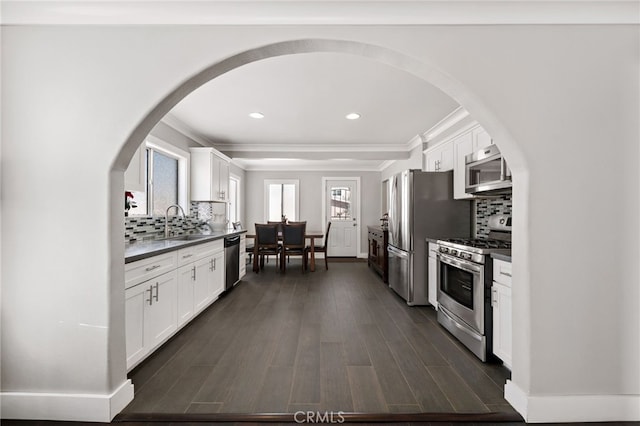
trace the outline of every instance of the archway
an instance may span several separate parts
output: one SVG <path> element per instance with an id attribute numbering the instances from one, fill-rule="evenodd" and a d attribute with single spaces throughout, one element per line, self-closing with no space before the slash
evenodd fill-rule
<path id="1" fill-rule="evenodd" d="M 265 59 L 294 54 L 326 52 L 354 55 L 370 59 L 405 71 L 437 87 L 455 100 L 474 116 L 491 134 L 508 160 L 513 173 L 514 189 L 514 245 L 513 255 L 520 270 L 528 271 L 528 232 L 526 227 L 528 206 L 528 175 L 525 161 L 523 156 L 507 130 L 479 98 L 436 66 L 415 59 L 399 52 L 378 46 L 346 40 L 304 39 L 275 43 L 251 49 L 229 57 L 206 68 L 181 83 L 158 103 L 139 123 L 122 147 L 111 168 L 110 185 L 110 222 L 111 284 L 122 287 L 124 272 L 122 267 L 124 226 L 122 222 L 120 205 L 123 188 L 123 173 L 135 151 L 156 124 L 178 103 L 196 89 L 219 76 L 242 66 Z M 526 303 L 529 284 L 526 272 L 520 276 L 519 294 L 514 294 L 514 310 L 522 314 L 514 324 L 514 339 L 521 339 L 515 344 L 519 349 L 513 363 L 513 376 L 526 387 L 529 380 L 528 363 L 529 344 L 526 331 L 530 322 L 528 307 Z M 124 371 L 124 311 L 122 298 L 118 299 L 118 292 L 111 291 L 110 347 L 111 361 L 110 369 L 112 380 L 117 381 Z"/>

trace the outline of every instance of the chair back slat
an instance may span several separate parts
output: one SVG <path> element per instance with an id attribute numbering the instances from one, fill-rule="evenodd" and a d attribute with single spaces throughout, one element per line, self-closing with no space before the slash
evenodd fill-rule
<path id="1" fill-rule="evenodd" d="M 331 221 L 329 221 L 327 225 L 327 227 L 326 232 L 324 237 L 323 246 L 322 246 L 325 251 L 328 244 L 329 234 L 331 226 Z"/>

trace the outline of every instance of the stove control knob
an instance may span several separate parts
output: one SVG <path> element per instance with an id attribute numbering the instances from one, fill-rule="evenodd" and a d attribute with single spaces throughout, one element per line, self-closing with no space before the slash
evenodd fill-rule
<path id="1" fill-rule="evenodd" d="M 458 251 L 454 249 L 451 249 L 449 252 L 451 253 L 449 254 L 456 255 L 458 254 Z"/>
<path id="2" fill-rule="evenodd" d="M 467 253 L 461 253 L 461 257 L 464 259 L 469 260 L 471 259 L 471 254 Z"/>
<path id="3" fill-rule="evenodd" d="M 443 253 L 447 253 L 450 251 L 445 247 L 441 247 L 440 246 L 439 251 Z"/>

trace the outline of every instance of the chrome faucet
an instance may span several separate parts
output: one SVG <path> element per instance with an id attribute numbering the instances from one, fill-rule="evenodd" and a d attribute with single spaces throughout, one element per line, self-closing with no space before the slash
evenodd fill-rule
<path id="1" fill-rule="evenodd" d="M 174 204 L 169 206 L 166 210 L 165 215 L 165 225 L 164 234 L 165 238 L 169 238 L 169 228 L 168 215 L 169 211 L 172 207 L 176 207 L 179 213 L 181 213 L 184 221 L 185 220 L 186 222 L 186 217 L 185 213 L 183 209 L 180 205 L 176 204 Z"/>

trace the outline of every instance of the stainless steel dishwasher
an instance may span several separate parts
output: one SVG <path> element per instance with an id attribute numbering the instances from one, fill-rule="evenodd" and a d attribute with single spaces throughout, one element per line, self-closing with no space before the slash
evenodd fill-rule
<path id="1" fill-rule="evenodd" d="M 240 236 L 235 234 L 234 236 L 225 237 L 224 241 L 225 259 L 225 291 L 230 289 L 239 282 L 239 258 Z"/>

